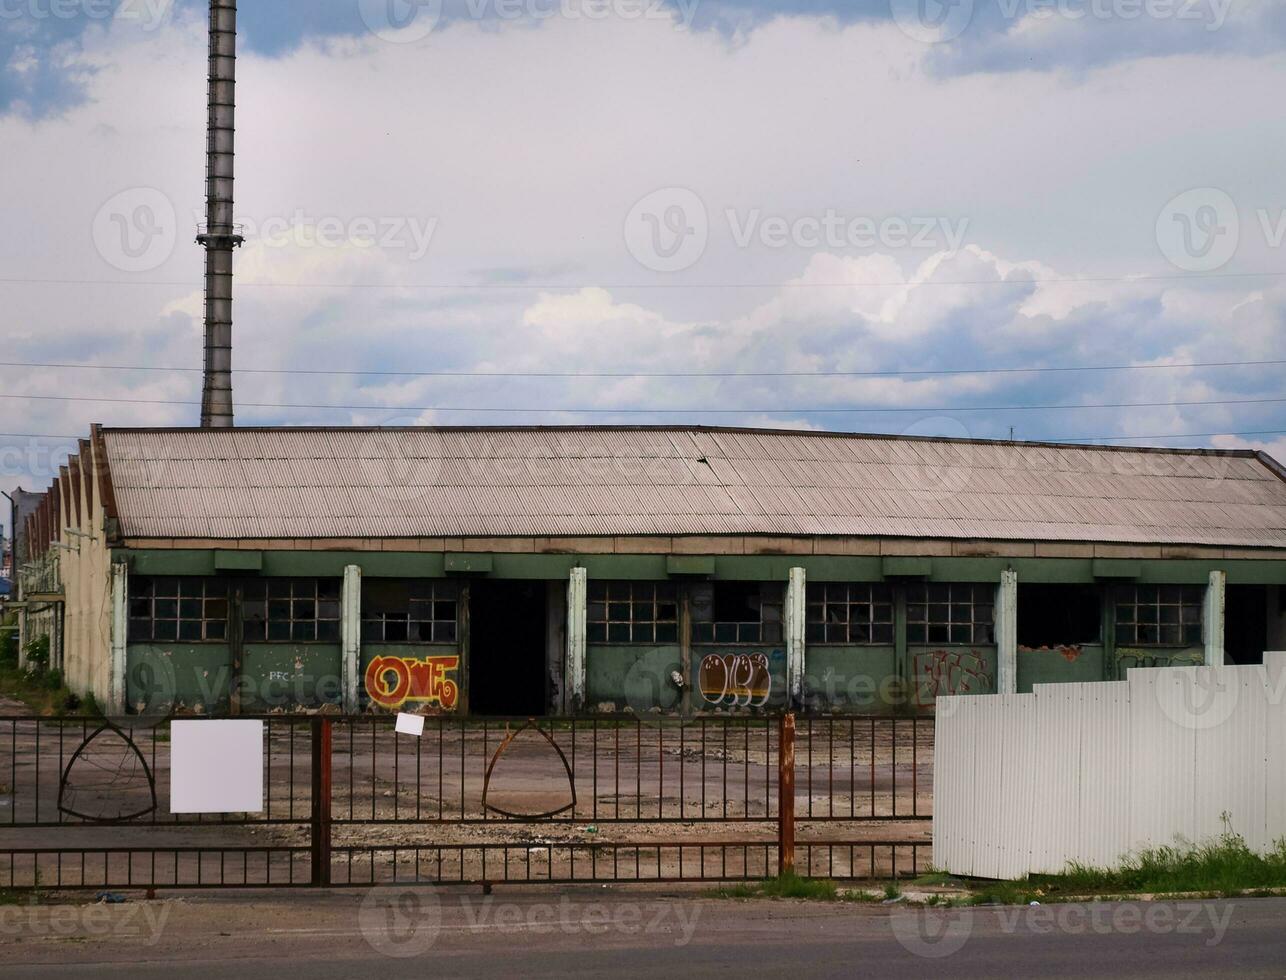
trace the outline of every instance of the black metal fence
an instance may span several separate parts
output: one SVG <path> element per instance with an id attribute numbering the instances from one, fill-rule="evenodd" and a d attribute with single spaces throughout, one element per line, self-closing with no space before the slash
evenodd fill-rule
<path id="1" fill-rule="evenodd" d="M 757 880 L 789 866 L 804 874 L 847 880 L 888 877 L 924 871 L 930 857 L 933 721 L 925 718 L 811 718 L 715 717 L 680 720 L 623 716 L 533 719 L 428 718 L 420 738 L 396 734 L 391 716 L 270 716 L 260 718 L 264 727 L 264 806 L 259 814 L 171 814 L 169 722 L 116 724 L 94 719 L 0 718 L 0 888 L 185 888 L 379 884 L 398 880 L 461 883 Z"/>

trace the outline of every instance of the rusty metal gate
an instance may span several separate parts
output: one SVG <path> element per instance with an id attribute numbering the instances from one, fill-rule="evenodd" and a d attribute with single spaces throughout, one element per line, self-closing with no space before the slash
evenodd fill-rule
<path id="1" fill-rule="evenodd" d="M 428 718 L 421 737 L 398 735 L 391 716 L 264 716 L 264 809 L 257 814 L 179 815 L 169 813 L 169 722 L 121 724 L 96 719 L 0 718 L 0 889 L 50 889 L 356 886 L 402 882 L 459 883 L 683 882 L 763 879 L 787 867 L 805 875 L 845 880 L 889 878 L 923 872 L 930 857 L 933 721 L 925 718 L 708 717 L 683 720 L 624 716 L 523 719 Z"/>

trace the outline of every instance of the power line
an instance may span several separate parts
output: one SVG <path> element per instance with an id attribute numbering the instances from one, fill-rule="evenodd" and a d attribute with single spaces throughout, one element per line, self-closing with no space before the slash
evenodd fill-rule
<path id="1" fill-rule="evenodd" d="M 925 286 L 1024 286 L 1036 284 L 1076 285 L 1215 280 L 1236 280 L 1286 277 L 1286 271 L 1255 271 L 1247 272 L 1075 277 L 986 279 L 982 280 L 909 280 L 821 282 L 790 281 L 757 283 L 743 282 L 547 283 L 526 282 L 430 283 L 352 283 L 237 280 L 237 288 L 261 288 L 466 291 L 485 290 L 578 290 L 588 288 L 620 291 L 642 289 L 782 289 L 918 287 Z M 181 287 L 196 288 L 196 284 L 188 280 L 93 279 L 0 277 L 0 285 L 53 285 Z"/>
<path id="2" fill-rule="evenodd" d="M 1256 398 L 1183 401 L 981 406 L 797 407 L 762 408 L 738 407 L 625 408 L 462 406 L 364 405 L 239 402 L 240 408 L 398 412 L 506 413 L 553 414 L 694 414 L 794 414 L 939 413 L 1028 411 L 1178 407 L 1230 405 L 1273 404 L 1286 402 L 1286 398 Z M 184 406 L 201 405 L 199 401 L 187 400 L 20 394 L 2 393 L 0 399 Z"/>
<path id="3" fill-rule="evenodd" d="M 386 377 L 537 378 L 562 379 L 585 378 L 789 378 L 840 377 L 859 378 L 997 375 L 1036 373 L 1100 372 L 1258 367 L 1286 364 L 1286 359 L 1156 364 L 1118 364 L 1102 365 L 860 371 L 698 372 L 634 372 L 445 371 L 402 371 L 384 370 L 281 368 L 235 368 L 237 374 Z M 183 373 L 201 373 L 204 368 L 197 366 L 172 366 L 0 361 L 0 367 L 32 369 L 72 369 Z"/>
<path id="4" fill-rule="evenodd" d="M 1286 430 L 1250 430 L 1231 432 L 1177 433 L 1125 436 L 1121 435 L 1107 436 L 1041 437 L 1030 441 L 1061 443 L 1132 441 L 1189 438 L 1240 437 L 1275 435 L 1286 435 Z M 85 436 L 21 433 L 0 433 L 0 438 L 17 438 L 46 439 L 60 441 L 75 441 Z M 865 434 L 847 432 L 843 434 Z M 1029 440 L 1016 440 L 1021 443 Z"/>

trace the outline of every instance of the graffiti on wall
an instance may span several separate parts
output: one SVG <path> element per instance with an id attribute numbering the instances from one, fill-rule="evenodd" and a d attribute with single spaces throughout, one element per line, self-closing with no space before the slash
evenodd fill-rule
<path id="1" fill-rule="evenodd" d="M 372 701 L 383 707 L 396 710 L 408 702 L 419 702 L 451 709 L 456 706 L 459 695 L 458 683 L 448 675 L 459 669 L 459 655 L 443 655 L 420 659 L 391 656 L 375 656 L 367 666 L 364 679 L 365 690 Z"/>
<path id="2" fill-rule="evenodd" d="M 703 697 L 708 703 L 736 707 L 763 707 L 771 697 L 772 681 L 767 653 L 757 653 L 709 654 L 702 659 L 699 675 L 699 688 Z"/>
<path id="3" fill-rule="evenodd" d="M 983 654 L 970 650 L 936 650 L 916 653 L 913 662 L 915 682 L 915 699 L 918 707 L 932 707 L 937 696 L 976 693 L 987 693 L 994 690 L 995 680 L 989 671 Z"/>

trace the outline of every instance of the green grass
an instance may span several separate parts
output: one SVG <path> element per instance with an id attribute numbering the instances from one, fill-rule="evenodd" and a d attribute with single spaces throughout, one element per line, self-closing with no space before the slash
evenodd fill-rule
<path id="1" fill-rule="evenodd" d="M 1074 865 L 1061 877 L 1067 888 L 1083 892 L 1196 892 L 1228 894 L 1254 889 L 1286 887 L 1286 839 L 1278 840 L 1272 848 L 1262 855 L 1252 851 L 1240 835 L 1226 831 L 1218 839 L 1206 843 L 1148 849 L 1128 859 L 1117 869 L 1106 870 Z"/>
<path id="2" fill-rule="evenodd" d="M 59 716 L 71 714 L 97 713 L 96 704 L 82 702 L 64 686 L 60 672 L 51 669 L 32 673 L 19 668 L 19 652 L 16 632 L 0 631 L 0 693 L 23 702 L 35 714 L 46 716 Z"/>
<path id="3" fill-rule="evenodd" d="M 1146 849 L 1124 859 L 1119 866 L 1109 869 L 1072 864 L 1063 875 L 1033 876 L 1023 881 L 972 883 L 974 904 L 1026 904 L 1032 901 L 1048 902 L 1094 895 L 1190 893 L 1208 897 L 1225 897 L 1243 894 L 1267 894 L 1273 889 L 1286 888 L 1286 839 L 1280 840 L 1263 855 L 1252 851 L 1241 836 L 1228 830 L 1212 841 Z"/>
<path id="4" fill-rule="evenodd" d="M 839 898 L 838 886 L 832 880 L 805 878 L 792 872 L 759 882 L 740 884 L 717 889 L 711 893 L 712 897 L 725 898 L 786 898 L 833 901 Z"/>

